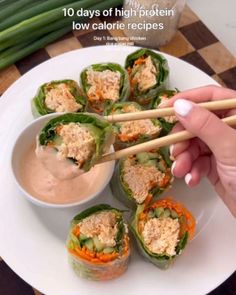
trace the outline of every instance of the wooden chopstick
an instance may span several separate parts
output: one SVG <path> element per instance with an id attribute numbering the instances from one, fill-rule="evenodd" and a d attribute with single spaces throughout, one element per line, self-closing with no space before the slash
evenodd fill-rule
<path id="1" fill-rule="evenodd" d="M 125 157 L 139 153 L 148 151 L 159 148 L 165 146 L 169 146 L 172 144 L 193 138 L 195 136 L 189 132 L 187 130 L 175 133 L 159 138 L 140 144 L 121 150 L 108 154 L 104 155 L 98 162 L 97 164 L 119 159 Z M 236 125 L 236 115 L 235 115 L 222 119 L 223 122 L 230 126 Z"/>
<path id="2" fill-rule="evenodd" d="M 126 121 L 130 121 L 144 119 L 150 119 L 168 116 L 173 115 L 175 115 L 174 109 L 173 107 L 169 107 L 167 108 L 163 108 L 151 110 L 130 113 L 120 114 L 116 114 L 103 117 L 111 123 Z M 236 108 L 236 98 L 231 98 L 233 99 L 228 99 L 215 101 L 200 103 L 198 105 L 207 109 L 211 111 L 222 110 L 234 108 Z"/>

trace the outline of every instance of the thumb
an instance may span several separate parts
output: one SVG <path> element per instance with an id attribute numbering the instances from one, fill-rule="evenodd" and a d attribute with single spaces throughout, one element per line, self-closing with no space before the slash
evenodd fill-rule
<path id="1" fill-rule="evenodd" d="M 236 131 L 227 125 L 219 119 L 216 115 L 192 102 L 184 99 L 177 99 L 174 104 L 174 109 L 177 116 L 180 122 L 185 128 L 187 130 L 206 143 L 216 157 L 222 160 L 232 161 L 232 157 L 235 153 L 236 139 Z"/>

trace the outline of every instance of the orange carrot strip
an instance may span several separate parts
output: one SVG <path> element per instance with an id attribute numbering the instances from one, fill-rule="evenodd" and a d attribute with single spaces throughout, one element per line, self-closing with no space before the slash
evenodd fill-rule
<path id="1" fill-rule="evenodd" d="M 146 198 L 144 202 L 145 206 L 147 206 L 151 201 L 153 197 L 153 195 L 149 194 Z"/>
<path id="2" fill-rule="evenodd" d="M 74 227 L 76 228 L 73 229 L 73 234 L 78 237 L 79 237 L 80 233 L 80 229 L 78 225 Z"/>
<path id="3" fill-rule="evenodd" d="M 137 65 L 143 64 L 145 62 L 145 58 L 143 56 L 141 57 L 140 57 L 136 60 L 135 60 L 134 64 Z"/>

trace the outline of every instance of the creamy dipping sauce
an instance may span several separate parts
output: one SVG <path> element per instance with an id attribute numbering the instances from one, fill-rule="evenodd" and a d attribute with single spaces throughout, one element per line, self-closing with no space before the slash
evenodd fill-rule
<path id="1" fill-rule="evenodd" d="M 57 204 L 65 204 L 84 200 L 90 196 L 97 193 L 104 184 L 104 180 L 110 175 L 110 165 L 112 164 L 106 163 L 97 165 L 90 170 L 90 171 L 72 179 L 61 180 L 53 176 L 38 159 L 35 152 L 35 145 L 32 145 L 22 158 L 20 170 L 20 179 L 25 190 L 34 197 L 42 201 Z"/>
<path id="2" fill-rule="evenodd" d="M 56 178 L 62 180 L 71 179 L 81 175 L 81 174 L 85 173 L 84 171 L 80 169 L 71 161 L 67 159 L 61 159 L 57 157 L 57 153 L 55 149 L 51 147 L 47 147 L 38 145 L 35 151 L 36 155 L 36 156 L 39 160 L 52 175 Z"/>

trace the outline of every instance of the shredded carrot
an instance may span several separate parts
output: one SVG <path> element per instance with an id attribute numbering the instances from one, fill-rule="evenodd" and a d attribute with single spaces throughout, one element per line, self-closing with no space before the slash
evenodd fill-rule
<path id="1" fill-rule="evenodd" d="M 73 234 L 77 237 L 79 237 L 80 233 L 80 229 L 78 225 L 76 226 L 75 226 L 73 230 Z"/>
<path id="2" fill-rule="evenodd" d="M 147 214 L 146 210 L 145 212 L 141 212 L 139 215 L 139 220 L 145 220 L 147 215 Z"/>
<path id="3" fill-rule="evenodd" d="M 47 146 L 50 147 L 54 147 L 55 145 L 55 143 L 51 141 L 47 143 Z"/>
<path id="4" fill-rule="evenodd" d="M 145 206 L 146 207 L 151 201 L 153 197 L 152 193 L 151 195 L 150 193 L 146 198 L 144 202 Z"/>
<path id="5" fill-rule="evenodd" d="M 83 246 L 82 248 L 78 247 L 77 247 L 73 250 L 68 248 L 68 251 L 72 254 L 77 257 L 82 258 L 88 261 L 96 264 L 97 263 L 101 264 L 106 263 L 112 261 L 118 257 L 120 253 L 115 252 L 109 253 L 98 252 L 94 252 L 90 251 L 87 247 Z M 129 238 L 127 234 L 125 234 L 123 242 L 124 242 L 122 256 L 127 256 L 129 253 Z M 77 226 L 73 229 L 73 233 L 77 236 L 79 235 L 80 230 L 78 226 Z"/>
<path id="6" fill-rule="evenodd" d="M 137 65 L 139 65 L 145 63 L 145 59 L 142 55 L 142 57 L 140 57 L 136 60 L 135 60 L 134 64 Z"/>
<path id="7" fill-rule="evenodd" d="M 123 134 L 119 134 L 117 135 L 119 139 L 123 142 L 131 141 L 134 140 L 138 139 L 139 136 L 137 135 L 131 135 Z"/>
<path id="8" fill-rule="evenodd" d="M 169 174 L 165 174 L 164 178 L 160 181 L 159 185 L 160 187 L 164 187 L 169 183 L 170 179 L 170 174 L 168 173 Z"/>
<path id="9" fill-rule="evenodd" d="M 113 252 L 113 253 L 108 254 L 104 254 L 98 258 L 103 262 L 108 262 L 114 260 L 116 257 L 117 259 L 118 253 Z"/>
<path id="10" fill-rule="evenodd" d="M 62 125 L 58 125 L 55 129 L 57 134 L 59 134 L 63 127 Z"/>
<path id="11" fill-rule="evenodd" d="M 130 75 L 132 73 L 132 69 L 133 68 L 129 67 L 127 69 L 128 74 Z"/>

